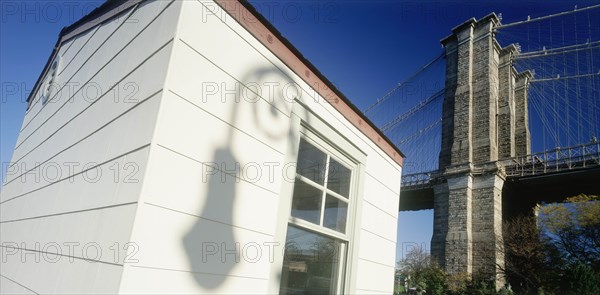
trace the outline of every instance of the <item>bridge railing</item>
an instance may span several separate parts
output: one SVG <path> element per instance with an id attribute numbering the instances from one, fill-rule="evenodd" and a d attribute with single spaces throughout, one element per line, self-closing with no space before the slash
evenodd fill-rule
<path id="1" fill-rule="evenodd" d="M 402 175 L 401 182 L 401 186 L 403 190 L 417 189 L 429 186 L 431 181 L 436 174 L 437 176 L 438 171 L 429 171 L 427 172 L 423 172 L 410 174 Z"/>
<path id="2" fill-rule="evenodd" d="M 500 161 L 505 170 L 507 177 L 527 176 L 531 176 L 549 173 L 561 172 L 575 169 L 586 168 L 600 165 L 600 143 L 596 142 L 564 148 L 561 148 L 503 160 Z"/>
<path id="3" fill-rule="evenodd" d="M 542 174 L 562 172 L 570 170 L 595 167 L 600 167 L 600 142 L 592 142 L 592 143 L 534 153 L 529 155 L 510 158 L 499 161 L 505 172 L 507 177 L 516 177 L 542 175 Z M 440 175 L 439 170 L 402 175 L 401 186 L 403 190 L 412 190 L 431 187 L 431 181 Z"/>

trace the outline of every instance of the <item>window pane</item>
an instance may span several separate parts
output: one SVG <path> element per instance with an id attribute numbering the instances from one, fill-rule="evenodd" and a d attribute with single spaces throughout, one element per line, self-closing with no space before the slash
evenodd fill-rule
<path id="1" fill-rule="evenodd" d="M 294 187 L 291 216 L 299 218 L 316 224 L 320 224 L 320 214 L 322 198 L 322 191 L 300 180 L 296 180 Z"/>
<path id="2" fill-rule="evenodd" d="M 328 176 L 328 182 L 327 187 L 333 191 L 343 196 L 348 197 L 349 193 L 351 174 L 351 170 L 342 165 L 338 162 L 331 158 L 330 160 Z"/>
<path id="3" fill-rule="evenodd" d="M 297 169 L 297 173 L 314 181 L 322 185 L 324 184 L 324 176 L 326 164 L 326 154 L 312 145 L 302 138 L 300 142 L 299 153 L 298 158 Z"/>
<path id="4" fill-rule="evenodd" d="M 292 226 L 288 226 L 285 254 L 284 258 L 281 281 L 280 294 L 336 294 L 342 290 L 336 290 L 338 274 L 340 269 L 341 245 L 340 241 L 321 235 L 303 230 Z"/>
<path id="5" fill-rule="evenodd" d="M 337 231 L 345 234 L 346 223 L 347 209 L 347 204 L 339 199 L 328 194 L 326 198 L 324 217 L 323 226 Z"/>

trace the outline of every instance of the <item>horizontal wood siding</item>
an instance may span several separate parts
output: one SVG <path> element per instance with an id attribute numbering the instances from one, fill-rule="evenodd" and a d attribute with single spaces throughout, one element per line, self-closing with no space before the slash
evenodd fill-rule
<path id="1" fill-rule="evenodd" d="M 243 245 L 276 242 L 276 225 L 288 222 L 279 218 L 280 193 L 286 181 L 294 181 L 285 176 L 284 160 L 292 133 L 290 115 L 296 102 L 282 98 L 284 89 L 300 100 L 315 114 L 367 155 L 365 166 L 363 190 L 360 195 L 362 211 L 356 213 L 361 221 L 356 232 L 362 238 L 357 246 L 356 292 L 391 293 L 393 289 L 393 276 L 401 167 L 378 146 L 237 22 L 212 1 L 185 1 L 176 37 L 157 128 L 149 161 L 148 173 L 132 238 L 147 252 L 138 264 L 127 266 L 121 288 L 124 293 L 166 292 L 189 293 L 268 293 L 272 263 L 266 260 L 267 248 L 263 246 L 261 260 L 252 262 L 240 257 L 239 263 L 232 263 L 232 254 L 221 260 L 221 251 L 202 260 L 207 243 L 223 243 L 231 250 L 237 242 L 243 255 Z M 244 174 L 244 169 L 260 168 L 261 176 Z M 282 255 L 284 249 L 280 244 L 274 255 Z M 277 163 L 270 172 L 264 163 Z M 236 162 L 242 171 L 234 171 Z M 220 167 L 213 171 L 215 161 Z"/>
<path id="2" fill-rule="evenodd" d="M 48 293 L 73 294 L 118 292 L 126 251 L 123 247 L 129 241 L 141 191 L 163 91 L 167 67 L 173 46 L 173 38 L 180 8 L 180 2 L 158 1 L 147 1 L 62 43 L 57 53 L 61 58 L 57 79 L 60 90 L 52 100 L 42 106 L 41 91 L 33 94 L 33 101 L 24 119 L 12 160 L 14 166 L 9 168 L 0 199 L 0 242 L 4 250 L 11 253 L 0 267 L 0 293 Z M 56 260 L 57 244 L 63 256 Z M 94 244 L 87 254 L 83 251 L 88 244 Z M 94 262 L 88 262 L 84 258 L 93 258 Z M 94 254 L 97 249 L 101 251 L 100 255 Z M 71 251 L 69 245 L 75 243 Z"/>

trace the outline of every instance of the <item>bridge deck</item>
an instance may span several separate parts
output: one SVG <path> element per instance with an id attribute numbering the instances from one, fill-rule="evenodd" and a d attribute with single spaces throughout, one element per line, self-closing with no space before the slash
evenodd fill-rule
<path id="1" fill-rule="evenodd" d="M 565 148 L 558 148 L 553 150 L 517 157 L 496 161 L 504 170 L 507 180 L 514 181 L 534 177 L 544 177 L 555 179 L 561 175 L 575 172 L 591 170 L 595 173 L 600 169 L 600 142 L 594 142 L 586 144 Z M 400 211 L 409 210 L 433 209 L 433 186 L 442 174 L 438 171 L 429 171 L 427 172 L 417 173 L 404 175 L 402 178 Z"/>

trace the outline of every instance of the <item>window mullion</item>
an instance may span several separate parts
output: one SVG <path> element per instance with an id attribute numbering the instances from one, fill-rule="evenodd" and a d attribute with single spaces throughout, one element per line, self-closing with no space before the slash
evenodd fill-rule
<path id="1" fill-rule="evenodd" d="M 329 170 L 329 165 L 331 156 L 328 154 L 326 154 L 326 161 L 324 177 L 324 187 L 327 191 L 328 180 Z"/>
<path id="2" fill-rule="evenodd" d="M 296 179 L 301 181 L 309 185 L 322 191 L 323 190 L 326 188 L 324 186 L 317 183 L 306 177 L 299 174 L 297 174 L 296 177 Z"/>
<path id="3" fill-rule="evenodd" d="M 346 262 L 345 256 L 347 249 L 347 244 L 345 243 L 341 243 L 340 246 L 338 255 L 338 259 L 337 280 L 337 285 L 335 291 L 337 295 L 344 287 L 344 282 L 345 270 L 344 266 Z"/>
<path id="4" fill-rule="evenodd" d="M 349 203 L 349 198 L 339 194 L 331 190 L 327 189 L 327 194 L 328 194 L 346 203 Z"/>
<path id="5" fill-rule="evenodd" d="M 327 192 L 328 176 L 329 168 L 330 156 L 331 155 L 327 154 L 326 161 L 324 177 L 324 189 L 322 195 L 321 205 L 320 220 L 320 226 L 323 226 L 324 219 L 325 205 Z"/>
<path id="6" fill-rule="evenodd" d="M 355 168 L 354 166 L 348 167 L 348 159 L 339 160 L 340 154 L 330 149 L 334 148 L 320 141 L 320 137 L 312 138 L 308 133 L 305 144 L 301 141 L 301 146 L 298 158 L 307 170 L 299 170 L 296 174 L 292 208 L 292 212 L 301 212 L 293 210 L 307 210 L 308 217 L 304 219 L 302 214 L 291 215 L 288 220 L 288 235 L 285 242 L 291 241 L 298 242 L 299 248 L 312 249 L 309 241 L 304 238 L 290 235 L 290 232 L 301 231 L 306 233 L 307 237 L 313 237 L 317 240 L 327 241 L 336 247 L 337 253 L 331 253 L 326 262 L 317 258 L 285 256 L 282 271 L 290 275 L 287 281 L 282 281 L 280 289 L 285 293 L 293 291 L 299 288 L 310 293 L 321 292 L 328 292 L 334 294 L 339 294 L 344 292 L 347 282 L 346 278 L 348 265 L 349 245 L 352 239 L 351 234 L 348 230 L 348 225 L 352 215 L 350 199 Z M 327 274 L 321 273 L 319 269 L 310 266 L 311 260 L 320 264 L 330 264 L 330 270 Z M 295 274 L 299 274 L 300 270 L 294 268 L 290 262 L 295 261 L 308 265 L 301 276 L 291 276 Z M 313 279 L 328 279 L 327 290 L 322 283 L 318 286 L 311 284 Z M 296 196 L 296 185 L 300 185 L 298 193 L 298 205 L 294 205 L 294 200 Z M 336 173 L 338 166 L 344 168 L 340 177 Z M 327 213 L 328 221 L 327 227 L 325 223 L 325 210 L 331 210 Z M 318 200 L 320 192 L 321 204 L 315 204 Z M 350 188 L 346 189 L 347 182 L 350 182 Z M 331 201 L 330 208 L 328 209 L 327 201 Z M 343 195 L 333 190 L 338 190 L 344 193 Z M 311 150 L 318 149 L 321 153 Z M 315 167 L 316 163 L 322 167 Z M 307 154 L 301 154 L 304 150 Z"/>

